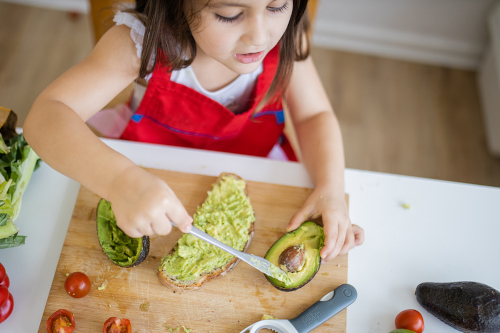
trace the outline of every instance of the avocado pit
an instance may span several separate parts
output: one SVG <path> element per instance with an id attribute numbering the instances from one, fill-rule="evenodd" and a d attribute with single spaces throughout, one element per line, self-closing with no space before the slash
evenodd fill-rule
<path id="1" fill-rule="evenodd" d="M 293 273 L 300 271 L 304 266 L 306 260 L 305 249 L 304 244 L 296 244 L 289 247 L 284 251 L 280 255 L 278 260 L 279 266 L 283 271 Z"/>

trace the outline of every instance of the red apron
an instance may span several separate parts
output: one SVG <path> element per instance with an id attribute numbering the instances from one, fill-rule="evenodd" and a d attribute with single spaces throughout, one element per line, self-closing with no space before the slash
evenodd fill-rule
<path id="1" fill-rule="evenodd" d="M 258 112 L 254 114 L 255 109 L 269 87 L 275 75 L 278 63 L 279 50 L 277 45 L 266 57 L 263 62 L 263 72 L 258 76 L 249 110 L 239 114 L 235 114 L 222 105 L 206 96 L 186 86 L 171 81 L 165 65 L 158 61 L 148 85 L 144 96 L 137 110 L 128 123 L 120 139 L 168 145 L 202 149 L 266 157 L 276 143 L 280 143 L 289 160 L 297 160 L 292 148 L 288 141 L 283 134 L 284 122 L 284 114 L 281 100 L 266 105 Z"/>

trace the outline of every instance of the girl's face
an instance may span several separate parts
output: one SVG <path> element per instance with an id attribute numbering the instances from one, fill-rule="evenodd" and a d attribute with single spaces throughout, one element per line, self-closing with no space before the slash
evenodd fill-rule
<path id="1" fill-rule="evenodd" d="M 266 55 L 279 41 L 287 28 L 292 12 L 293 0 L 210 0 L 207 5 L 207 0 L 198 0 L 198 19 L 192 30 L 192 34 L 197 45 L 197 54 L 196 58 L 213 59 L 222 64 L 234 72 L 240 74 L 249 73 L 256 70 Z"/>

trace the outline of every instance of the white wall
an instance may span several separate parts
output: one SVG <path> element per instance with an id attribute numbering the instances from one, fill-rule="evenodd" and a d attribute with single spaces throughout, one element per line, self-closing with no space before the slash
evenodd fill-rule
<path id="1" fill-rule="evenodd" d="M 316 45 L 352 51 L 405 59 L 441 65 L 477 69 L 487 42 L 487 16 L 496 0 L 320 0 L 313 41 Z"/>

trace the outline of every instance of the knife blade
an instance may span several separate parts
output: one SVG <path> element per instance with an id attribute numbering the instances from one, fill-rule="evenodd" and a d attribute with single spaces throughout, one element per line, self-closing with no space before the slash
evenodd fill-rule
<path id="1" fill-rule="evenodd" d="M 194 226 L 192 226 L 189 233 L 221 249 L 231 254 L 267 275 L 277 279 L 280 281 L 285 282 L 290 281 L 288 275 L 282 270 L 278 267 L 267 260 L 261 257 L 252 254 L 248 254 L 237 250 L 221 242 L 204 232 Z M 173 226 L 177 227 L 175 223 L 171 222 Z"/>

